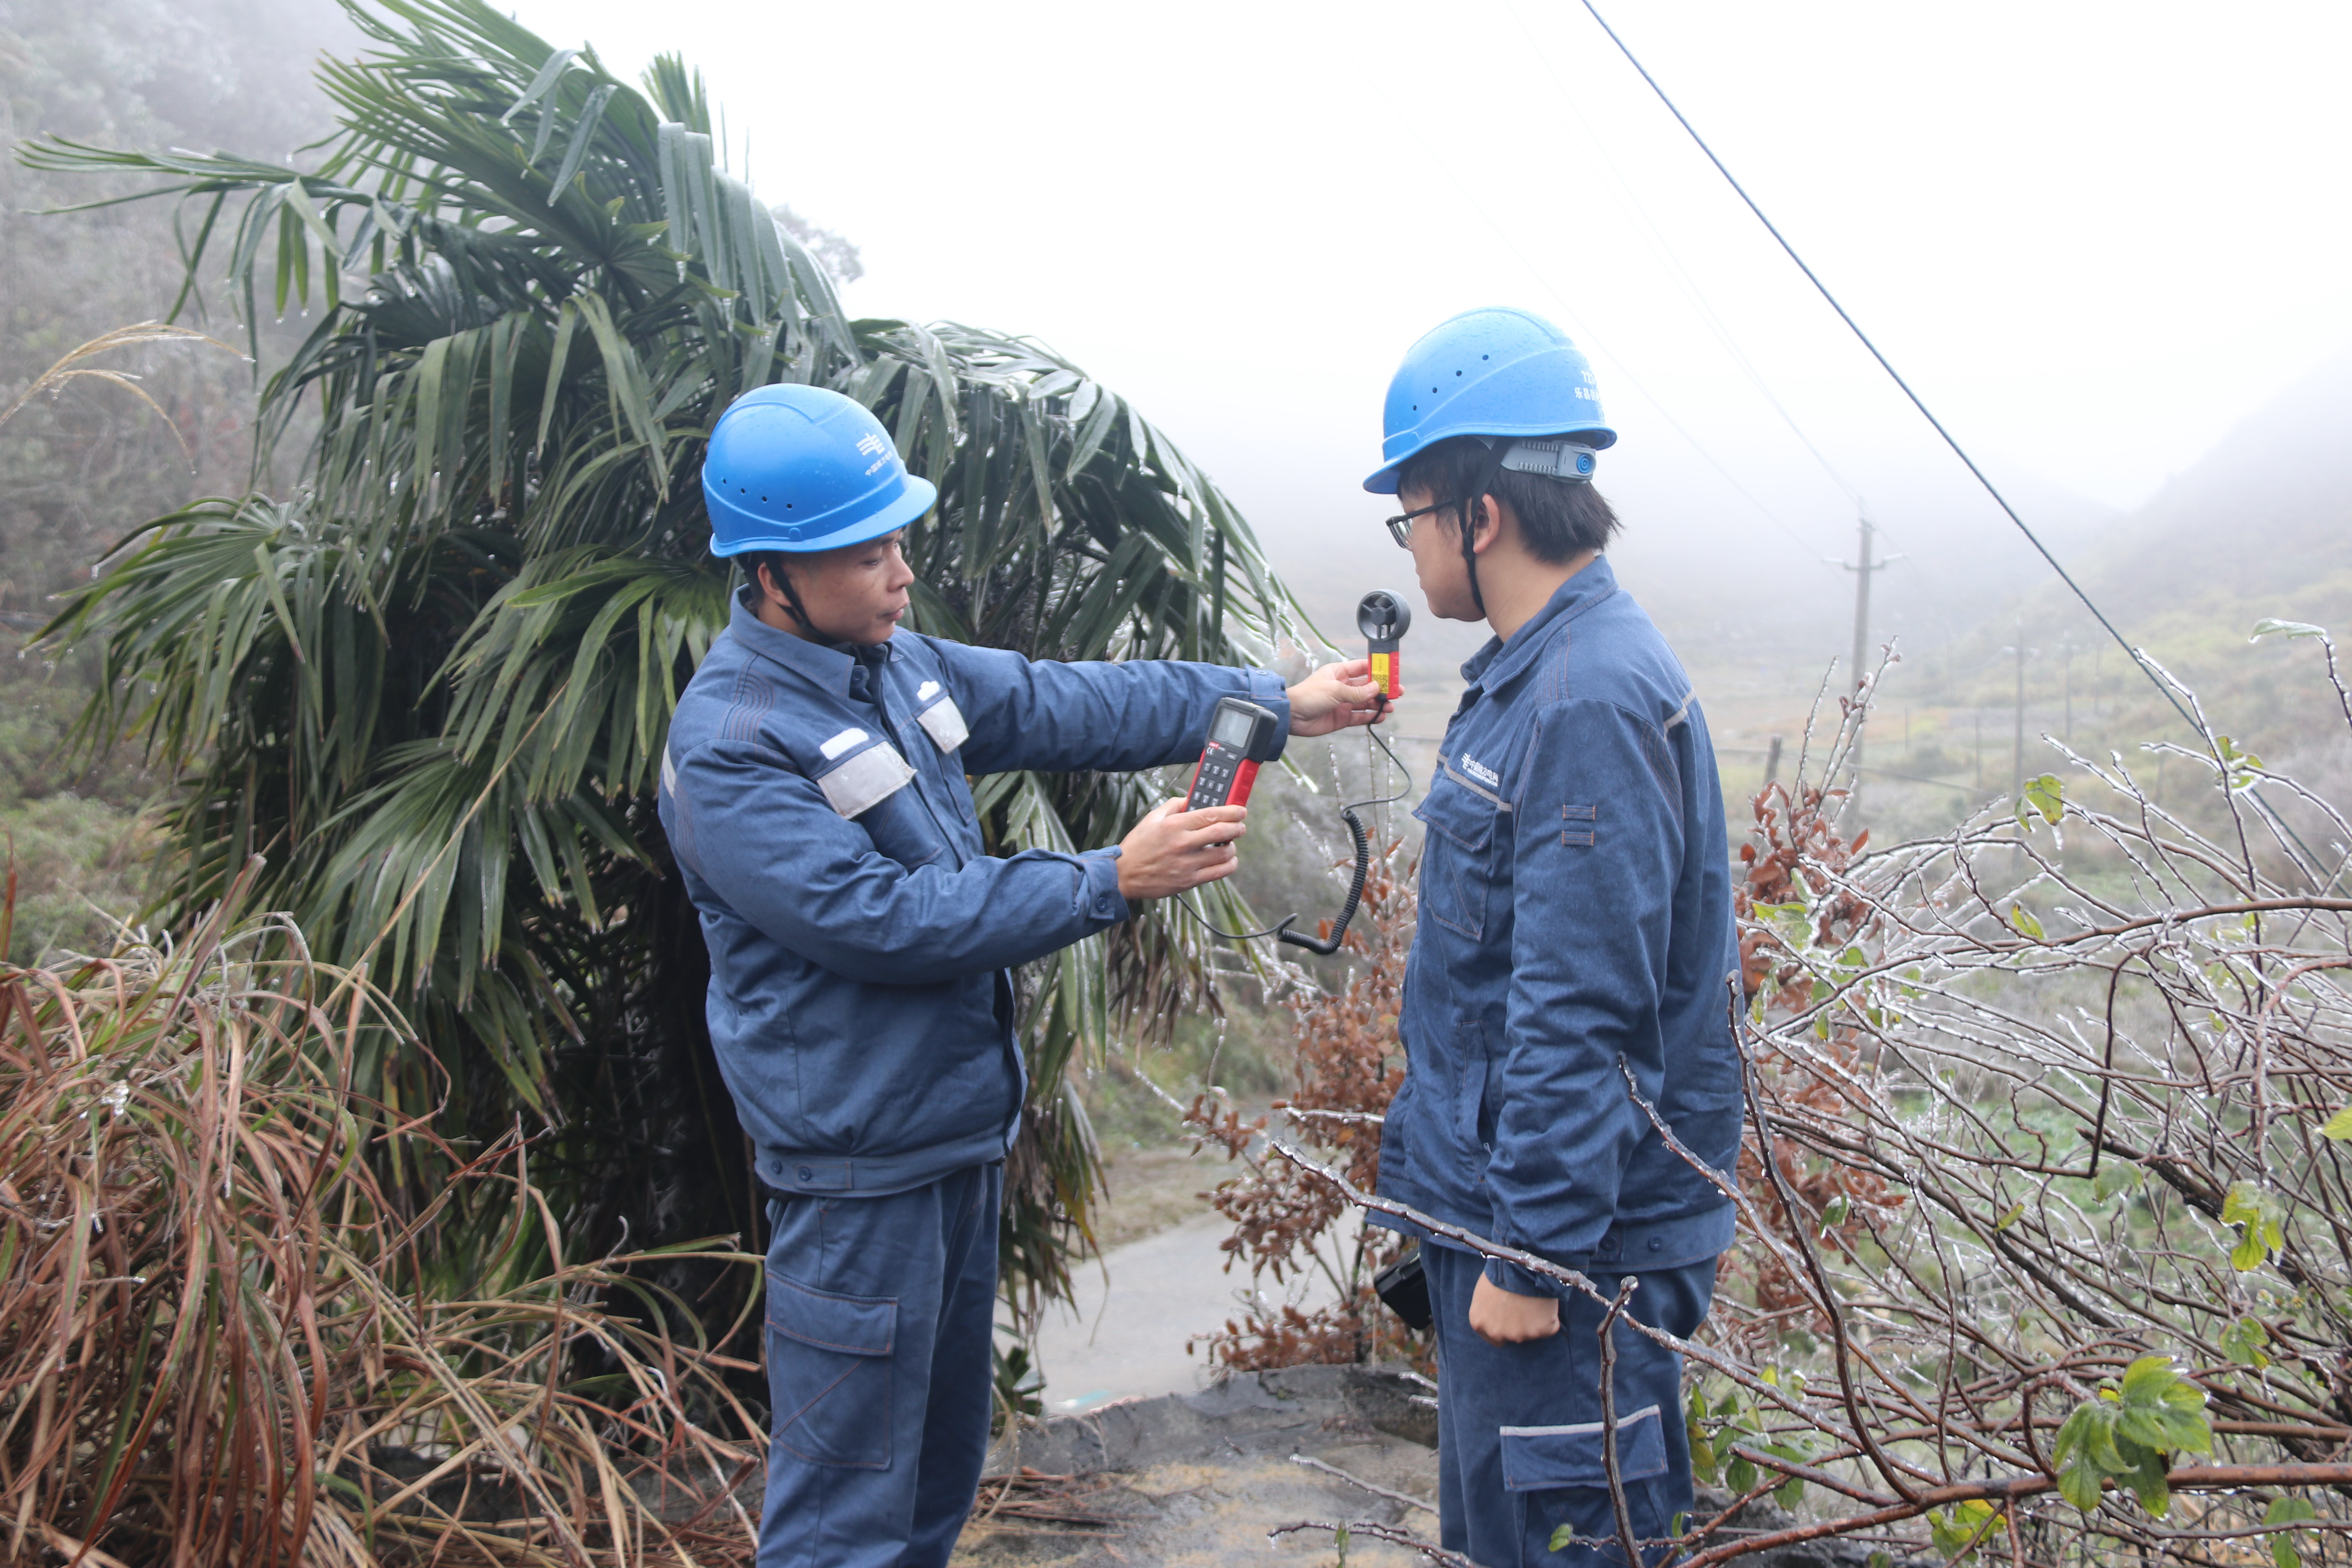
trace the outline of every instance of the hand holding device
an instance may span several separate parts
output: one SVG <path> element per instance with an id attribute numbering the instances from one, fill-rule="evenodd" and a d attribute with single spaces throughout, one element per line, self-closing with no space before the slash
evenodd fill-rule
<path id="1" fill-rule="evenodd" d="M 1376 590 L 1359 604 L 1358 623 L 1371 645 L 1369 659 L 1330 664 L 1290 689 L 1294 735 L 1320 735 L 1343 728 L 1374 724 L 1402 689 L 1399 640 L 1410 623 L 1410 613 L 1399 595 Z M 1270 759 L 1279 738 L 1279 722 L 1271 712 L 1242 699 L 1221 700 L 1212 721 L 1208 741 L 1188 792 L 1188 806 L 1244 802 L 1263 761 Z M 1340 814 L 1352 839 L 1354 862 L 1350 884 L 1340 912 L 1325 938 L 1290 929 L 1300 917 L 1293 915 L 1264 931 L 1223 931 L 1181 899 L 1187 913 L 1217 938 L 1238 941 L 1274 935 L 1280 942 L 1328 956 L 1338 952 L 1363 896 L 1370 863 L 1370 837 L 1357 806 L 1385 805 L 1410 791 L 1412 775 L 1376 731 L 1369 736 L 1404 776 L 1404 786 L 1392 795 L 1343 805 Z"/>
<path id="2" fill-rule="evenodd" d="M 1245 808 L 1238 805 L 1220 805 L 1199 810 L 1187 810 L 1184 800 L 1169 800 L 1144 816 L 1121 841 L 1118 871 L 1120 895 L 1131 903 L 1173 895 L 1228 877 L 1239 864 L 1231 842 L 1245 833 Z"/>
<path id="3" fill-rule="evenodd" d="M 1371 661 L 1360 658 L 1334 662 L 1318 668 L 1286 690 L 1292 715 L 1290 732 L 1294 737 L 1317 737 L 1344 729 L 1377 723 L 1390 701 L 1375 683 Z"/>

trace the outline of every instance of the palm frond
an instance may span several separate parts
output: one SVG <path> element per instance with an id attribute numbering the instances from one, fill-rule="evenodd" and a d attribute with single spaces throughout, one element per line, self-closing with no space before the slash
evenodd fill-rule
<path id="1" fill-rule="evenodd" d="M 257 898 L 295 913 L 325 957 L 368 972 L 402 1002 L 446 1079 L 452 1113 L 486 1137 L 521 1113 L 553 1129 L 581 1224 L 647 1240 L 749 1223 L 748 1176 L 700 1028 L 700 943 L 651 805 L 675 699 L 727 616 L 728 567 L 712 557 L 696 477 L 713 421 L 746 388 L 782 380 L 835 386 L 872 406 L 942 502 L 909 536 L 919 629 L 1053 659 L 1179 658 L 1258 664 L 1308 633 L 1244 520 L 1209 479 L 1124 399 L 1034 342 L 963 325 L 846 319 L 826 272 L 717 159 L 701 79 L 674 58 L 657 61 L 641 89 L 613 78 L 591 50 L 558 50 L 478 0 L 352 0 L 369 49 L 321 69 L 343 127 L 312 167 L 36 141 L 26 156 L 43 168 L 153 175 L 156 195 L 195 205 L 189 289 L 221 272 L 249 328 L 292 303 L 319 310 L 319 325 L 264 384 L 256 472 L 314 403 L 296 499 L 215 500 L 156 521 L 66 605 L 49 635 L 98 645 L 111 680 L 82 729 L 91 742 L 133 727 L 184 782 L 172 809 L 175 911 L 214 900 L 252 852 L 271 855 Z M 1027 1236 L 1011 1272 L 1052 1290 L 1066 1283 L 1060 1249 L 1092 1189 L 1091 1135 L 1061 1091 L 1069 1062 L 1124 1026 L 1202 996 L 1208 956 L 1201 934 L 1157 913 L 1045 963 L 1025 980 L 1024 1029 L 1039 1099 Z M 1150 800 L 1137 780 L 1030 776 L 980 784 L 992 846 L 1085 848 L 1114 842 Z M 437 1098 L 396 1049 L 377 1063 L 387 1100 L 422 1105 Z M 667 1187 L 631 1196 L 609 1179 L 652 1159 Z"/>

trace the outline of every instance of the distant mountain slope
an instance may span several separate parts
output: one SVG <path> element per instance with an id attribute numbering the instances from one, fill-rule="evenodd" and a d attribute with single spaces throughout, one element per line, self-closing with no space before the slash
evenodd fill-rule
<path id="1" fill-rule="evenodd" d="M 2339 735 L 2343 722 L 2312 644 L 2273 639 L 2249 646 L 2251 628 L 2264 616 L 2318 623 L 2352 648 L 2352 351 L 2336 355 L 2289 387 L 2136 510 L 2060 558 L 2124 635 L 2193 688 L 2219 729 L 2283 756 Z M 2102 747 L 2158 738 L 2186 739 L 2161 698 L 2109 643 L 2095 668 L 2083 656 L 2107 637 L 2063 584 L 2044 574 L 1942 658 L 1928 658 L 1919 699 L 1958 707 L 2008 710 L 2014 701 L 2013 648 L 2021 624 L 2030 650 L 2026 696 L 2029 729 L 2049 723 L 2071 673 L 2077 713 L 2094 716 L 2076 742 Z M 2055 654 L 2074 649 L 2071 672 Z"/>
<path id="2" fill-rule="evenodd" d="M 2195 606 L 2224 607 L 2258 599 L 2352 605 L 2344 589 L 2352 563 L 2352 353 L 2347 352 L 2296 383 L 2134 513 L 2094 541 L 2076 572 L 2088 588 L 2115 612 L 2170 621 Z"/>

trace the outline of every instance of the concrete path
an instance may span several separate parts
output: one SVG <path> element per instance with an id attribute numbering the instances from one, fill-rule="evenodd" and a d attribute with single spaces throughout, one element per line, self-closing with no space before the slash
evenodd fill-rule
<path id="1" fill-rule="evenodd" d="M 1221 1244 L 1232 1232 L 1232 1221 L 1209 1214 L 1110 1251 L 1099 1264 L 1083 1264 L 1074 1272 L 1077 1309 L 1050 1308 L 1039 1334 L 1038 1352 L 1048 1415 L 1078 1415 L 1121 1399 L 1193 1392 L 1209 1382 L 1205 1345 L 1188 1356 L 1187 1340 L 1213 1333 L 1247 1310 L 1252 1285 L 1244 1264 L 1226 1274 Z M 1318 1271 L 1279 1286 L 1267 1277 L 1260 1310 L 1289 1302 L 1312 1310 L 1335 1295 Z"/>

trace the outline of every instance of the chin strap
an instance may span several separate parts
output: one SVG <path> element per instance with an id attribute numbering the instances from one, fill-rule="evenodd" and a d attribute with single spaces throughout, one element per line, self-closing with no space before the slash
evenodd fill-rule
<path id="1" fill-rule="evenodd" d="M 766 563 L 768 577 L 779 590 L 788 611 L 803 630 L 818 640 L 829 643 L 808 614 L 787 569 L 771 560 Z M 760 582 L 760 568 L 755 566 L 751 574 L 755 593 L 765 593 Z"/>
<path id="2" fill-rule="evenodd" d="M 1479 621 L 1485 621 L 1487 617 L 1478 578 L 1476 558 L 1468 513 L 1475 501 L 1461 502 L 1462 524 L 1459 530 L 1469 589 Z"/>
<path id="3" fill-rule="evenodd" d="M 1480 621 L 1488 617 L 1478 579 L 1475 540 L 1474 513 L 1478 502 L 1489 493 L 1515 447 L 1513 441 L 1498 440 L 1490 448 L 1490 456 L 1471 492 L 1456 503 L 1458 531 L 1471 595 Z"/>

